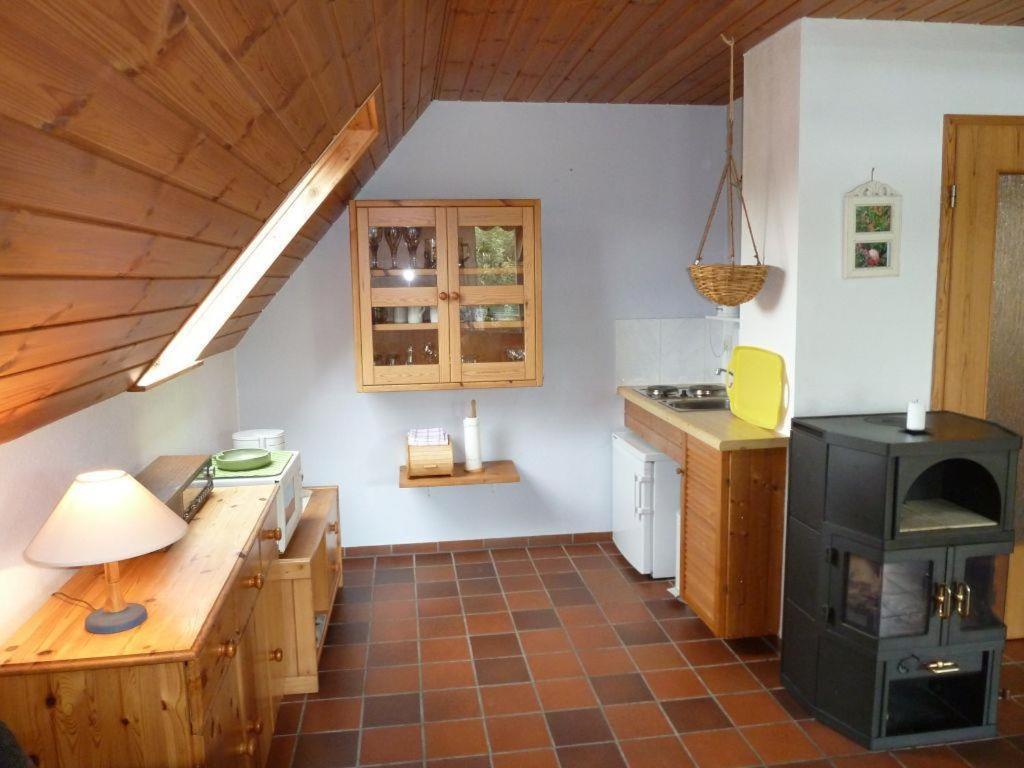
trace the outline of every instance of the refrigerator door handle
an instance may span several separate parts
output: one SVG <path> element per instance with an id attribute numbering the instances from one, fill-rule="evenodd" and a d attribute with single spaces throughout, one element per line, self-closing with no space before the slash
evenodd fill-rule
<path id="1" fill-rule="evenodd" d="M 640 481 L 640 476 L 634 473 L 633 501 L 634 505 L 633 513 L 635 518 L 638 518 L 640 513 L 641 490 Z"/>
<path id="2" fill-rule="evenodd" d="M 653 478 L 644 476 L 638 479 L 639 492 L 638 517 L 653 514 Z M 644 489 L 647 489 L 646 498 L 647 496 L 647 503 L 645 503 L 645 496 Z"/>

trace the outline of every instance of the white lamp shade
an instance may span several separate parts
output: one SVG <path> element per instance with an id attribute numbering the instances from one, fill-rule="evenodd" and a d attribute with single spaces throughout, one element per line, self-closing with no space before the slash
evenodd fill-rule
<path id="1" fill-rule="evenodd" d="M 187 530 L 187 524 L 133 477 L 122 470 L 102 470 L 82 474 L 77 477 L 25 551 L 26 558 L 44 565 L 67 567 L 108 563 L 127 559 L 159 550 L 182 538 Z"/>

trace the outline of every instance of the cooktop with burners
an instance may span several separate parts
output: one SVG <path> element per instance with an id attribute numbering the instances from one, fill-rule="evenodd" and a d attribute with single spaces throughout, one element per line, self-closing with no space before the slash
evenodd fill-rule
<path id="1" fill-rule="evenodd" d="M 636 387 L 635 390 L 646 397 L 659 402 L 674 410 L 684 411 L 695 410 L 724 410 L 730 408 L 725 385 L 717 383 L 700 383 L 696 384 L 666 385 L 660 384 Z"/>

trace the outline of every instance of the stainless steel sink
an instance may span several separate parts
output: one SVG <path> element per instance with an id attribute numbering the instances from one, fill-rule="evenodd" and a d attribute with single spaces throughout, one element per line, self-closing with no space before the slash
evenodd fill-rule
<path id="1" fill-rule="evenodd" d="M 713 410 L 727 410 L 729 406 L 728 398 L 723 398 L 710 397 L 706 398 L 673 398 L 661 401 L 668 407 L 678 411 Z"/>

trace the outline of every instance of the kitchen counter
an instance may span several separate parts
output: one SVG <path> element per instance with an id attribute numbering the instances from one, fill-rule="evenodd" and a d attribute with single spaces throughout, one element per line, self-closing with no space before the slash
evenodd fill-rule
<path id="1" fill-rule="evenodd" d="M 627 401 L 720 452 L 748 449 L 757 450 L 788 446 L 789 440 L 787 436 L 748 423 L 734 416 L 728 410 L 712 411 L 676 411 L 661 403 L 646 397 L 629 386 L 620 386 L 616 392 Z"/>

